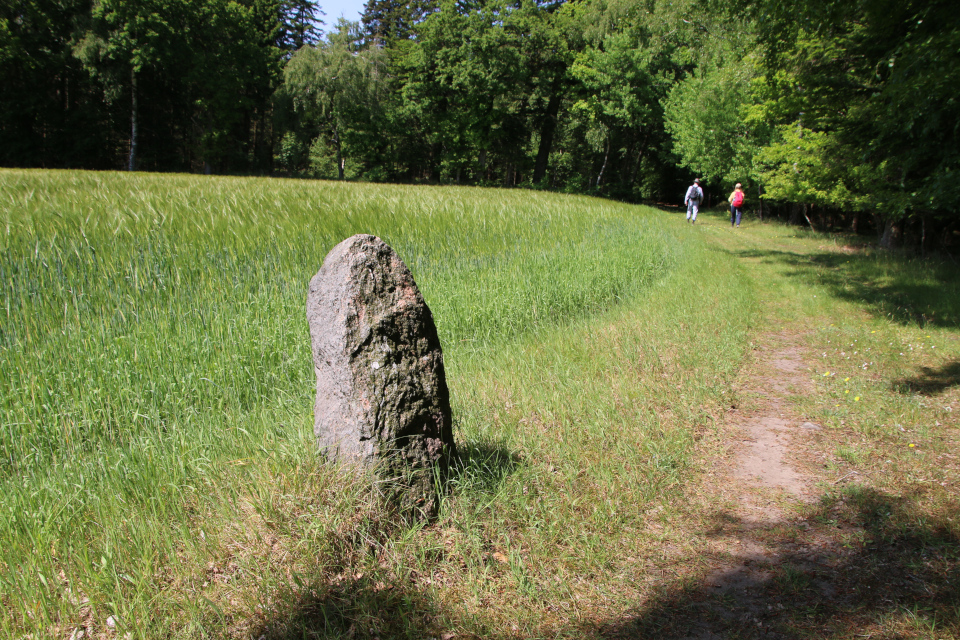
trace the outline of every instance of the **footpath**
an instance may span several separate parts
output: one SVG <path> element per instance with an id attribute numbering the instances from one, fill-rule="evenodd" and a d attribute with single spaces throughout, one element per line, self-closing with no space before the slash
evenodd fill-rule
<path id="1" fill-rule="evenodd" d="M 704 446 L 702 480 L 691 489 L 688 524 L 676 524 L 687 531 L 690 544 L 648 600 L 603 631 L 604 637 L 697 639 L 744 638 L 955 638 L 960 616 L 960 591 L 949 575 L 957 566 L 953 533 L 921 524 L 885 533 L 882 520 L 903 511 L 900 497 L 872 478 L 873 468 L 836 465 L 843 435 L 804 416 L 802 407 L 823 399 L 817 387 L 823 365 L 810 350 L 810 318 L 792 314 L 789 303 L 768 298 L 760 301 L 763 323 L 751 337 L 752 353 L 734 386 L 733 401 L 723 417 L 716 440 Z M 772 271 L 759 264 L 775 253 L 728 234 L 740 233 L 708 218 L 703 231 L 720 250 L 733 253 L 751 278 L 769 277 Z"/>

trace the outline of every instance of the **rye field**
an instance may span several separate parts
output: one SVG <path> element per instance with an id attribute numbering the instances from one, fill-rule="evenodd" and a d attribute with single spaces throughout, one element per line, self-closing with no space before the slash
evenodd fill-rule
<path id="1" fill-rule="evenodd" d="M 695 227 L 674 214 L 596 199 L 527 191 L 166 175 L 2 170 L 0 185 L 0 638 L 514 638 L 685 637 L 712 628 L 723 637 L 763 637 L 772 623 L 784 626 L 780 637 L 954 637 L 960 630 L 957 537 L 960 279 L 949 262 L 876 252 L 863 242 L 750 221 L 735 233 L 720 215 L 703 214 Z M 312 435 L 314 381 L 305 311 L 307 284 L 332 246 L 354 233 L 373 233 L 394 247 L 410 268 L 437 321 L 453 403 L 455 437 L 462 459 L 449 481 L 438 520 L 413 527 L 383 508 L 368 487 L 318 458 Z M 781 413 L 819 426 L 790 456 L 809 484 L 808 499 L 757 490 L 781 514 L 769 528 L 750 529 L 776 562 L 757 580 L 764 606 L 706 588 L 718 568 L 741 557 L 724 541 L 749 488 L 729 473 L 744 445 L 744 415 L 761 411 L 774 393 Z M 795 387 L 764 377 L 763 359 L 788 341 L 799 362 Z M 851 560 L 805 565 L 790 553 L 813 538 Z M 873 585 L 887 600 L 857 595 Z M 714 605 L 734 612 L 711 618 Z"/>
<path id="2" fill-rule="evenodd" d="M 619 564 L 645 510 L 663 501 L 682 480 L 694 441 L 714 423 L 709 407 L 720 397 L 744 352 L 750 294 L 716 296 L 724 259 L 670 228 L 655 211 L 598 200 L 516 191 L 337 184 L 322 182 L 6 170 L 0 174 L 0 280 L 2 287 L 0 562 L 4 634 L 69 636 L 74 632 L 137 637 L 333 637 L 346 633 L 417 637 L 448 625 L 478 632 L 576 624 L 578 608 L 604 601 L 600 576 Z M 439 325 L 454 407 L 456 437 L 466 463 L 453 482 L 440 521 L 422 530 L 391 521 L 365 492 L 319 462 L 312 441 L 313 374 L 304 308 L 307 283 L 334 244 L 357 232 L 375 233 L 396 249 L 411 269 Z"/>

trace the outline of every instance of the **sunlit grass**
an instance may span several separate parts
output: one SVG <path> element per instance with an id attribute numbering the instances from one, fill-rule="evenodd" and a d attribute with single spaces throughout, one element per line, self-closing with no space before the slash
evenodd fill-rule
<path id="1" fill-rule="evenodd" d="M 136 637 L 344 634 L 352 627 L 392 635 L 431 633 L 438 628 L 550 630 L 572 625 L 579 603 L 612 612 L 609 571 L 621 565 L 643 534 L 643 513 L 684 481 L 694 440 L 714 424 L 719 404 L 742 355 L 754 300 L 730 259 L 706 251 L 694 229 L 676 229 L 652 210 L 596 200 L 531 192 L 150 175 L 5 171 L 0 174 L 0 574 L 4 633 L 134 633 Z M 307 282 L 335 243 L 358 232 L 377 234 L 394 247 L 411 268 L 438 323 L 454 403 L 456 435 L 465 456 L 439 522 L 425 529 L 404 529 L 363 488 L 317 460 L 311 442 L 313 375 L 304 309 Z"/>

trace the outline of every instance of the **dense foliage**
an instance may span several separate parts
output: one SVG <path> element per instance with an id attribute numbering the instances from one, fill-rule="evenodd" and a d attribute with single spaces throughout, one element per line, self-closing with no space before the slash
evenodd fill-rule
<path id="1" fill-rule="evenodd" d="M 960 168 L 960 107 L 952 91 L 960 77 L 960 17 L 945 0 L 742 0 L 732 4 L 706 0 L 368 0 L 361 23 L 339 22 L 318 38 L 321 5 L 311 0 L 94 0 L 15 0 L 0 8 L 0 165 L 268 173 L 345 179 L 523 186 L 600 194 L 627 200 L 676 199 L 693 173 L 703 176 L 716 202 L 738 181 L 745 183 L 752 206 L 763 198 L 805 220 L 874 221 L 890 241 L 900 220 L 949 220 L 960 201 L 953 184 Z"/>

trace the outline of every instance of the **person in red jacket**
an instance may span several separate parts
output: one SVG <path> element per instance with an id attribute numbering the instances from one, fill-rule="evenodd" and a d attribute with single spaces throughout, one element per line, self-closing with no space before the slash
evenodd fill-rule
<path id="1" fill-rule="evenodd" d="M 729 198 L 731 213 L 731 225 L 739 228 L 742 215 L 742 207 L 745 196 L 741 183 L 736 183 L 735 190 L 731 193 Z"/>

